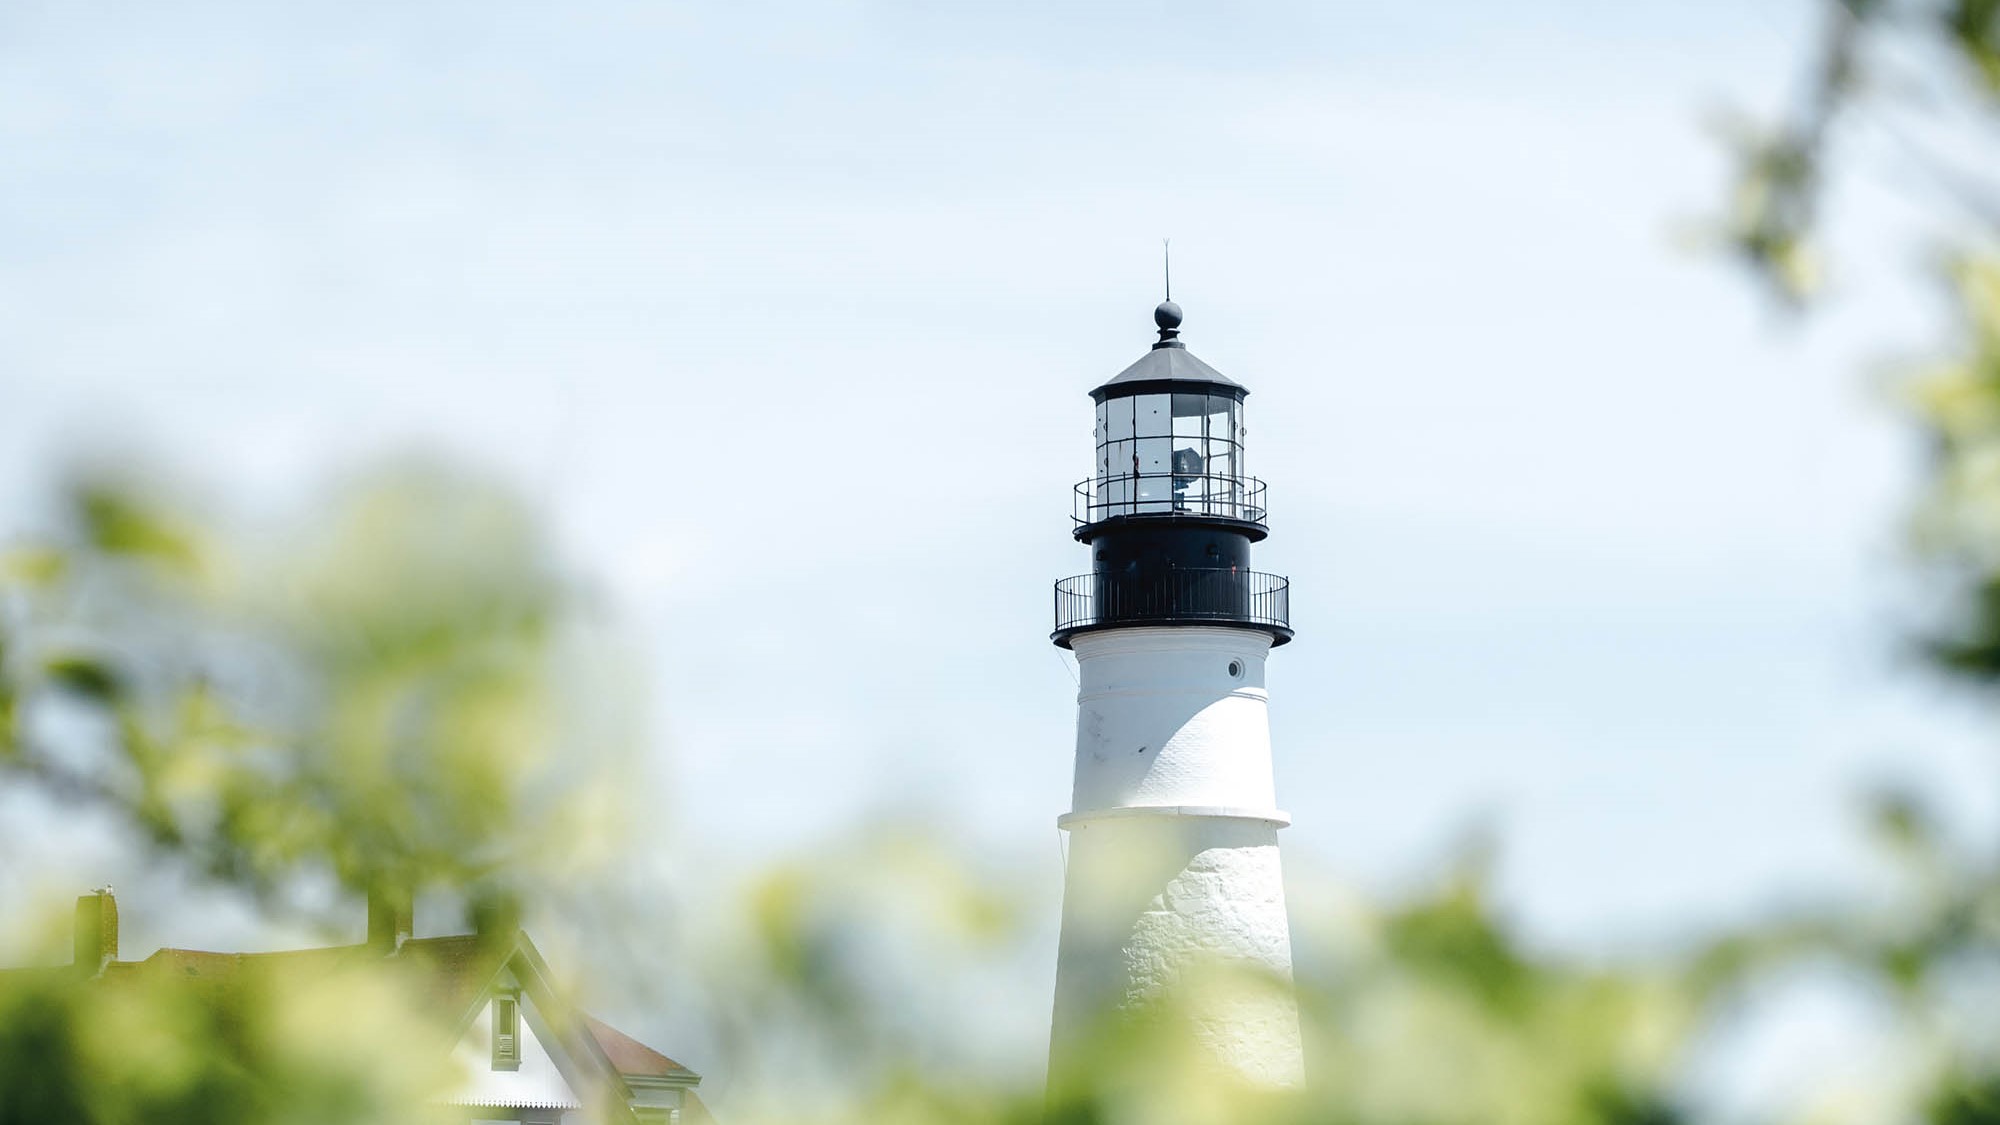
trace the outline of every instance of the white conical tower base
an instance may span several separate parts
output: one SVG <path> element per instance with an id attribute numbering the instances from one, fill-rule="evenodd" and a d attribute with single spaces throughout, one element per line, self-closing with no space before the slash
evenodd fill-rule
<path id="1" fill-rule="evenodd" d="M 1287 817 L 1274 807 L 1264 669 L 1271 638 L 1255 630 L 1181 627 L 1120 629 L 1074 636 L 1080 685 L 1074 810 L 1059 822 L 1070 834 L 1051 1048 L 1052 1073 L 1088 1059 L 1120 1014 L 1163 1008 L 1186 1023 L 1202 1055 L 1233 1077 L 1272 1087 L 1297 1085 L 1303 1074 L 1299 1019 L 1291 986 L 1292 958 L 1276 833 Z"/>
<path id="2" fill-rule="evenodd" d="M 1216 816 L 1141 813 L 1072 821 L 1051 1048 L 1052 1068 L 1061 1069 L 1071 1058 L 1088 1058 L 1096 1036 L 1115 1033 L 1106 1016 L 1162 1004 L 1189 1027 L 1220 1071 L 1255 1084 L 1276 1087 L 1297 1085 L 1303 1077 L 1299 1016 L 1291 989 L 1292 959 L 1275 824 Z"/>

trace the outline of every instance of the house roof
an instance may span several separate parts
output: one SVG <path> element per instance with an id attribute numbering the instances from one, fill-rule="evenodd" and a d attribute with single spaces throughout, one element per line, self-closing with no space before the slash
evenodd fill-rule
<path id="1" fill-rule="evenodd" d="M 584 1018 L 590 1033 L 618 1071 L 627 1078 L 691 1078 L 695 1074 L 690 1069 L 610 1026 L 586 1014 Z"/>
<path id="2" fill-rule="evenodd" d="M 237 994 L 247 986 L 315 976 L 347 967 L 386 966 L 412 988 L 425 1010 L 457 1017 L 477 1000 L 512 952 L 511 943 L 486 941 L 474 934 L 408 940 L 393 956 L 367 944 L 255 953 L 229 953 L 163 947 L 142 961 L 118 961 L 107 964 L 102 975 L 107 982 L 125 979 L 170 979 L 222 996 Z"/>
<path id="3" fill-rule="evenodd" d="M 426 998 L 438 1005 L 439 1010 L 459 1014 L 465 1012 L 480 999 L 511 953 L 511 943 L 498 943 L 486 940 L 476 934 L 444 937 L 407 939 L 395 959 L 409 966 L 418 977 Z"/>
<path id="4" fill-rule="evenodd" d="M 524 934 L 501 942 L 475 934 L 406 939 L 393 955 L 366 944 L 256 953 L 229 953 L 163 947 L 142 961 L 115 961 L 104 966 L 103 981 L 175 980 L 219 998 L 232 998 L 251 986 L 317 976 L 349 966 L 383 965 L 404 978 L 424 1007 L 455 1028 L 473 1015 L 491 983 L 517 952 L 533 952 Z M 696 1072 L 584 1012 L 580 1014 L 595 1046 L 622 1078 L 699 1081 Z M 51 981 L 75 979 L 71 967 L 0 969 L 0 978 L 20 981 L 44 976 Z"/>

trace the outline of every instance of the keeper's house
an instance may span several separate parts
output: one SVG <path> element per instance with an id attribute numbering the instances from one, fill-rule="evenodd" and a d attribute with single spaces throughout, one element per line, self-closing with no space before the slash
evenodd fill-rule
<path id="1" fill-rule="evenodd" d="M 65 973 L 87 987 L 116 988 L 123 982 L 171 981 L 222 992 L 377 964 L 411 987 L 437 1021 L 439 1050 L 450 1049 L 465 1083 L 434 1107 L 439 1121 L 460 1123 L 517 1122 L 526 1125 L 713 1125 L 694 1090 L 701 1079 L 694 1071 L 562 1001 L 540 952 L 518 926 L 490 927 L 483 933 L 421 938 L 412 935 L 410 908 L 392 901 L 370 900 L 368 941 L 358 945 L 248 954 L 162 948 L 139 962 L 118 960 L 118 912 L 114 896 L 105 891 L 82 896 L 77 904 L 72 966 L 0 971 L 0 976 Z"/>

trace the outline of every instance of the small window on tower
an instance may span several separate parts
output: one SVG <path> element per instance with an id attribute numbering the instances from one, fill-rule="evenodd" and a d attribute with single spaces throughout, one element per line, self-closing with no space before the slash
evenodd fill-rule
<path id="1" fill-rule="evenodd" d="M 496 1070 L 515 1070 L 520 1066 L 519 1017 L 518 999 L 510 996 L 496 996 L 493 1001 L 493 1046 L 492 1067 Z"/>

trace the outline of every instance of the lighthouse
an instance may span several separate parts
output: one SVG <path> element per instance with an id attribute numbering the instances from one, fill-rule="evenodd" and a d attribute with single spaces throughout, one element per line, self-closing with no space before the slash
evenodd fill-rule
<path id="1" fill-rule="evenodd" d="M 1245 468 L 1244 387 L 1194 356 L 1178 338 L 1183 312 L 1170 299 L 1154 310 L 1159 340 L 1131 366 L 1095 390 L 1095 468 L 1074 491 L 1073 536 L 1091 551 L 1091 571 L 1055 583 L 1054 643 L 1075 653 L 1079 692 L 1072 805 L 1057 823 L 1067 835 L 1064 899 L 1051 1039 L 1051 1076 L 1080 1064 L 1126 1021 L 1179 1007 L 1192 1056 L 1253 1085 L 1283 1087 L 1301 1083 L 1303 1067 L 1277 831 L 1290 821 L 1275 800 L 1265 672 L 1270 651 L 1290 641 L 1288 580 L 1251 567 L 1251 549 L 1268 535 L 1264 485 Z"/>

